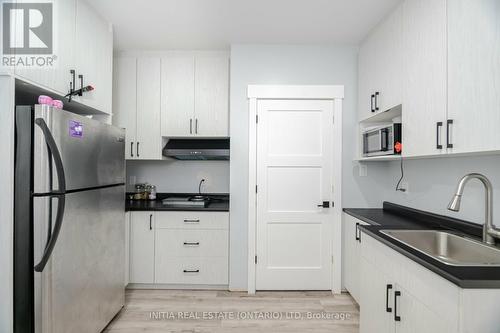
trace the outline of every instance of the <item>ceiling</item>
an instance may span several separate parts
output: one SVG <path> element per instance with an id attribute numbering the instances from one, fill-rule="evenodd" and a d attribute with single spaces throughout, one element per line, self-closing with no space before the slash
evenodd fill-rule
<path id="1" fill-rule="evenodd" d="M 358 44 L 374 26 L 402 0 L 141 0 L 88 0 L 91 4 L 104 18 L 113 23 L 115 32 L 115 50 L 142 49 L 146 50 L 227 48 L 234 43 L 293 44 L 332 44 L 337 43 Z"/>

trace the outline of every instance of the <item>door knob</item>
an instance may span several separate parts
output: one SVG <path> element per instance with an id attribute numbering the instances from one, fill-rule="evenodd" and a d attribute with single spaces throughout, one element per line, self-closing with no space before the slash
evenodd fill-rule
<path id="1" fill-rule="evenodd" d="M 329 208 L 330 206 L 330 205 L 329 201 L 323 201 L 323 203 L 316 206 L 323 208 Z"/>

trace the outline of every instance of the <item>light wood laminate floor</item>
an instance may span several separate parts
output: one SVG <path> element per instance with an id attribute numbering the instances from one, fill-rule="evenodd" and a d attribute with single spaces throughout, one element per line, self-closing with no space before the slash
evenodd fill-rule
<path id="1" fill-rule="evenodd" d="M 126 290 L 126 306 L 108 327 L 105 333 L 160 332 L 174 333 L 243 332 L 309 332 L 358 333 L 359 315 L 358 307 L 349 294 L 333 295 L 329 292 L 258 292 L 255 296 L 242 292 L 175 290 Z"/>

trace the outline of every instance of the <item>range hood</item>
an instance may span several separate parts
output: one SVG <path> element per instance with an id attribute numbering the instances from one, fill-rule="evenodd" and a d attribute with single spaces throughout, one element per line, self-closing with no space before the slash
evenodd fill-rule
<path id="1" fill-rule="evenodd" d="M 180 160 L 229 160 L 230 139 L 170 139 L 163 149 L 163 154 L 164 156 Z"/>

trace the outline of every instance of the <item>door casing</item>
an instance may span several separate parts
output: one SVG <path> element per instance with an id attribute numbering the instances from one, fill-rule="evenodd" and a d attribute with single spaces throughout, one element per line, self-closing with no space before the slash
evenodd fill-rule
<path id="1" fill-rule="evenodd" d="M 341 292 L 342 281 L 341 262 L 342 256 L 341 252 L 342 248 L 341 244 L 342 238 L 341 232 L 342 208 L 341 194 L 342 188 L 342 104 L 344 96 L 344 86 L 337 85 L 248 85 L 249 113 L 249 171 L 248 176 L 249 182 L 248 193 L 249 197 L 248 206 L 248 293 L 253 295 L 256 291 L 256 235 L 257 213 L 256 191 L 257 181 L 257 100 L 274 99 L 272 100 L 287 99 L 326 100 L 333 100 L 334 108 L 334 116 L 331 123 L 334 128 L 333 143 L 333 181 L 332 196 L 334 204 L 332 208 L 333 214 L 332 256 L 333 261 L 332 278 L 332 293 L 337 294 Z"/>

